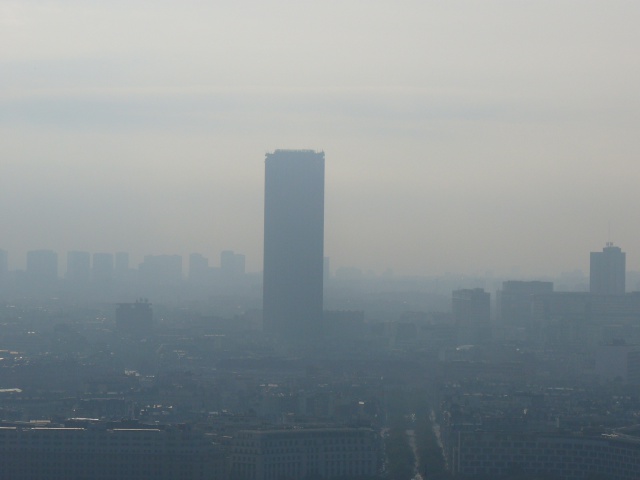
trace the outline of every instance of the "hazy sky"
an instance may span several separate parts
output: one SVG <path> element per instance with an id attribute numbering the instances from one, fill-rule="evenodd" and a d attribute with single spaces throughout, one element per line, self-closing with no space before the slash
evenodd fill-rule
<path id="1" fill-rule="evenodd" d="M 201 252 L 217 265 L 219 250 L 230 249 L 247 254 L 248 270 L 261 271 L 264 153 L 279 148 L 312 148 L 326 151 L 326 251 L 334 267 L 351 265 L 380 272 L 390 266 L 396 273 L 507 272 L 517 266 L 522 274 L 539 275 L 588 268 L 588 251 L 600 250 L 609 237 L 627 252 L 628 269 L 640 270 L 640 224 L 638 216 L 640 169 L 640 28 L 640 4 L 637 0 L 309 1 L 262 0 L 258 1 L 92 1 L 0 0 L 0 247 L 9 251 L 11 267 L 22 267 L 27 249 L 57 249 L 63 261 L 68 250 L 129 251 L 135 264 L 145 254 Z"/>

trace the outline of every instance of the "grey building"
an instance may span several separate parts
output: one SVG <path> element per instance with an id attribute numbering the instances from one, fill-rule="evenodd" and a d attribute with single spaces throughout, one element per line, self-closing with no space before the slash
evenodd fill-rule
<path id="1" fill-rule="evenodd" d="M 224 480 L 228 478 L 223 450 L 203 434 L 180 426 L 159 426 L 155 428 L 138 425 L 133 428 L 110 428 L 105 424 L 93 422 L 85 427 L 58 428 L 0 427 L 0 453 L 3 459 L 2 478 L 10 478 L 14 480 L 71 480 L 90 479 L 111 480 L 124 479 L 157 480 L 179 479 L 190 480 Z"/>
<path id="2" fill-rule="evenodd" d="M 323 298 L 324 190 L 324 153 L 310 150 L 277 150 L 266 155 L 265 166 L 264 243 L 263 311 L 265 330 L 290 337 L 310 338 L 319 331 L 322 318 Z"/>
<path id="3" fill-rule="evenodd" d="M 191 253 L 189 257 L 189 265 L 188 278 L 190 282 L 199 283 L 203 282 L 207 279 L 209 268 L 209 260 L 200 253 Z"/>
<path id="4" fill-rule="evenodd" d="M 290 430 L 251 430 L 241 431 L 231 440 L 230 455 L 230 471 L 232 479 L 243 480 L 324 479 L 370 478 L 378 476 L 381 455 L 379 438 L 373 430 L 364 428 L 301 428 Z"/>
<path id="5" fill-rule="evenodd" d="M 501 324 L 515 326 L 528 326 L 532 319 L 533 299 L 534 295 L 552 293 L 554 288 L 553 282 L 539 281 L 505 281 L 502 285 L 502 290 L 497 292 L 497 300 L 498 320 Z"/>
<path id="6" fill-rule="evenodd" d="M 626 254 L 618 247 L 614 247 L 612 242 L 608 242 L 602 252 L 591 252 L 590 257 L 590 291 L 592 294 L 615 295 L 625 294 Z"/>

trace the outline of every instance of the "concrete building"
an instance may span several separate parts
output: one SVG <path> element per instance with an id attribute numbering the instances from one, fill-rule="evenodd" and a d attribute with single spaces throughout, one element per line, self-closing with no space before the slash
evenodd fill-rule
<path id="1" fill-rule="evenodd" d="M 374 430 L 363 428 L 316 428 L 312 429 L 278 430 L 253 430 L 241 431 L 234 437 L 230 452 L 230 477 L 239 480 L 272 480 L 314 478 L 321 479 L 344 478 L 370 478 L 378 475 L 380 464 L 380 442 Z"/>
<path id="2" fill-rule="evenodd" d="M 82 479 L 109 480 L 123 479 L 158 480 L 166 479 L 203 480 L 223 480 L 227 478 L 223 450 L 207 439 L 205 435 L 176 427 L 166 428 L 107 428 L 102 425 L 91 425 L 86 428 L 38 428 L 0 427 L 0 454 L 3 458 L 2 477 L 14 480 L 78 480 Z"/>
<path id="3" fill-rule="evenodd" d="M 533 434 L 515 434 L 496 432 L 472 431 L 474 432 L 458 432 L 447 455 L 451 471 L 456 478 L 487 478 L 520 477 L 550 478 L 566 480 L 583 480 L 591 478 L 600 478 L 610 480 L 637 480 L 640 469 L 640 437 L 623 434 L 612 434 L 596 436 Z"/>
<path id="4" fill-rule="evenodd" d="M 537 294 L 553 293 L 553 282 L 537 281 L 505 281 L 502 285 L 502 289 L 497 292 L 497 319 L 500 324 L 512 326 L 525 326 L 529 325 L 532 319 L 533 296 Z"/>
<path id="5" fill-rule="evenodd" d="M 264 324 L 265 330 L 292 338 L 314 338 L 321 328 L 323 301 L 324 189 L 324 153 L 310 150 L 277 150 L 266 155 L 265 166 L 263 309 Z"/>
<path id="6" fill-rule="evenodd" d="M 608 241 L 602 252 L 591 252 L 590 257 L 590 292 L 594 294 L 607 295 L 621 295 L 625 293 L 626 261 L 626 254 L 618 247 L 613 246 L 613 243 Z"/>

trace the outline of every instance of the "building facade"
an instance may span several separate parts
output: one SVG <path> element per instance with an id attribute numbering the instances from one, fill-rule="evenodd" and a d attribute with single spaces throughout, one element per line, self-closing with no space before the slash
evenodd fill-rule
<path id="1" fill-rule="evenodd" d="M 452 473 L 458 478 L 501 478 L 507 475 L 536 475 L 541 478 L 569 480 L 580 480 L 601 478 L 609 480 L 637 480 L 640 469 L 640 438 L 630 435 L 614 434 L 595 436 L 533 434 L 508 434 L 504 433 L 475 431 L 476 432 L 459 432 L 451 448 L 448 459 Z"/>
<path id="2" fill-rule="evenodd" d="M 181 479 L 188 480 L 223 480 L 227 478 L 225 460 L 222 450 L 204 435 L 180 428 L 110 429 L 102 427 L 76 428 L 30 428 L 0 427 L 0 453 L 3 459 L 2 477 L 17 480 L 81 480 L 85 479 L 106 480 L 126 479 L 157 480 Z"/>
<path id="3" fill-rule="evenodd" d="M 625 293 L 626 259 L 626 254 L 622 252 L 620 247 L 613 246 L 613 243 L 608 242 L 602 252 L 591 252 L 590 257 L 590 292 L 594 294 L 609 295 L 621 295 Z"/>
<path id="4" fill-rule="evenodd" d="M 380 469 L 380 442 L 374 430 L 363 428 L 320 428 L 316 429 L 264 430 L 241 431 L 233 440 L 230 453 L 230 468 L 231 478 L 235 480 L 273 480 L 313 478 L 317 479 L 350 478 L 361 478 L 377 476 Z"/>
<path id="5" fill-rule="evenodd" d="M 505 281 L 502 285 L 502 289 L 497 292 L 497 315 L 499 324 L 514 326 L 528 326 L 532 319 L 533 296 L 539 294 L 553 293 L 553 282 L 539 281 Z"/>
<path id="6" fill-rule="evenodd" d="M 310 150 L 277 150 L 266 155 L 265 166 L 264 243 L 263 312 L 265 330 L 288 337 L 311 338 L 320 330 L 323 305 L 324 184 L 324 153 Z"/>

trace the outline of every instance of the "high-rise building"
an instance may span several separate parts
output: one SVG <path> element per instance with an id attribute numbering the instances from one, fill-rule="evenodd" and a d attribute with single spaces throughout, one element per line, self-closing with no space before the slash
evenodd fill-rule
<path id="1" fill-rule="evenodd" d="M 591 252 L 590 257 L 590 291 L 592 294 L 613 295 L 621 295 L 625 293 L 626 255 L 619 247 L 615 247 L 611 242 L 608 241 L 602 252 Z"/>
<path id="2" fill-rule="evenodd" d="M 533 295 L 552 293 L 554 288 L 553 282 L 541 281 L 512 281 L 503 281 L 502 290 L 497 292 L 497 301 L 498 319 L 501 324 L 513 326 L 528 326 L 532 319 Z"/>
<path id="3" fill-rule="evenodd" d="M 324 153 L 310 150 L 277 150 L 266 155 L 265 164 L 264 247 L 263 294 L 263 315 L 265 330 L 291 337 L 312 338 L 313 334 L 319 332 L 322 319 L 323 297 L 324 191 Z"/>

